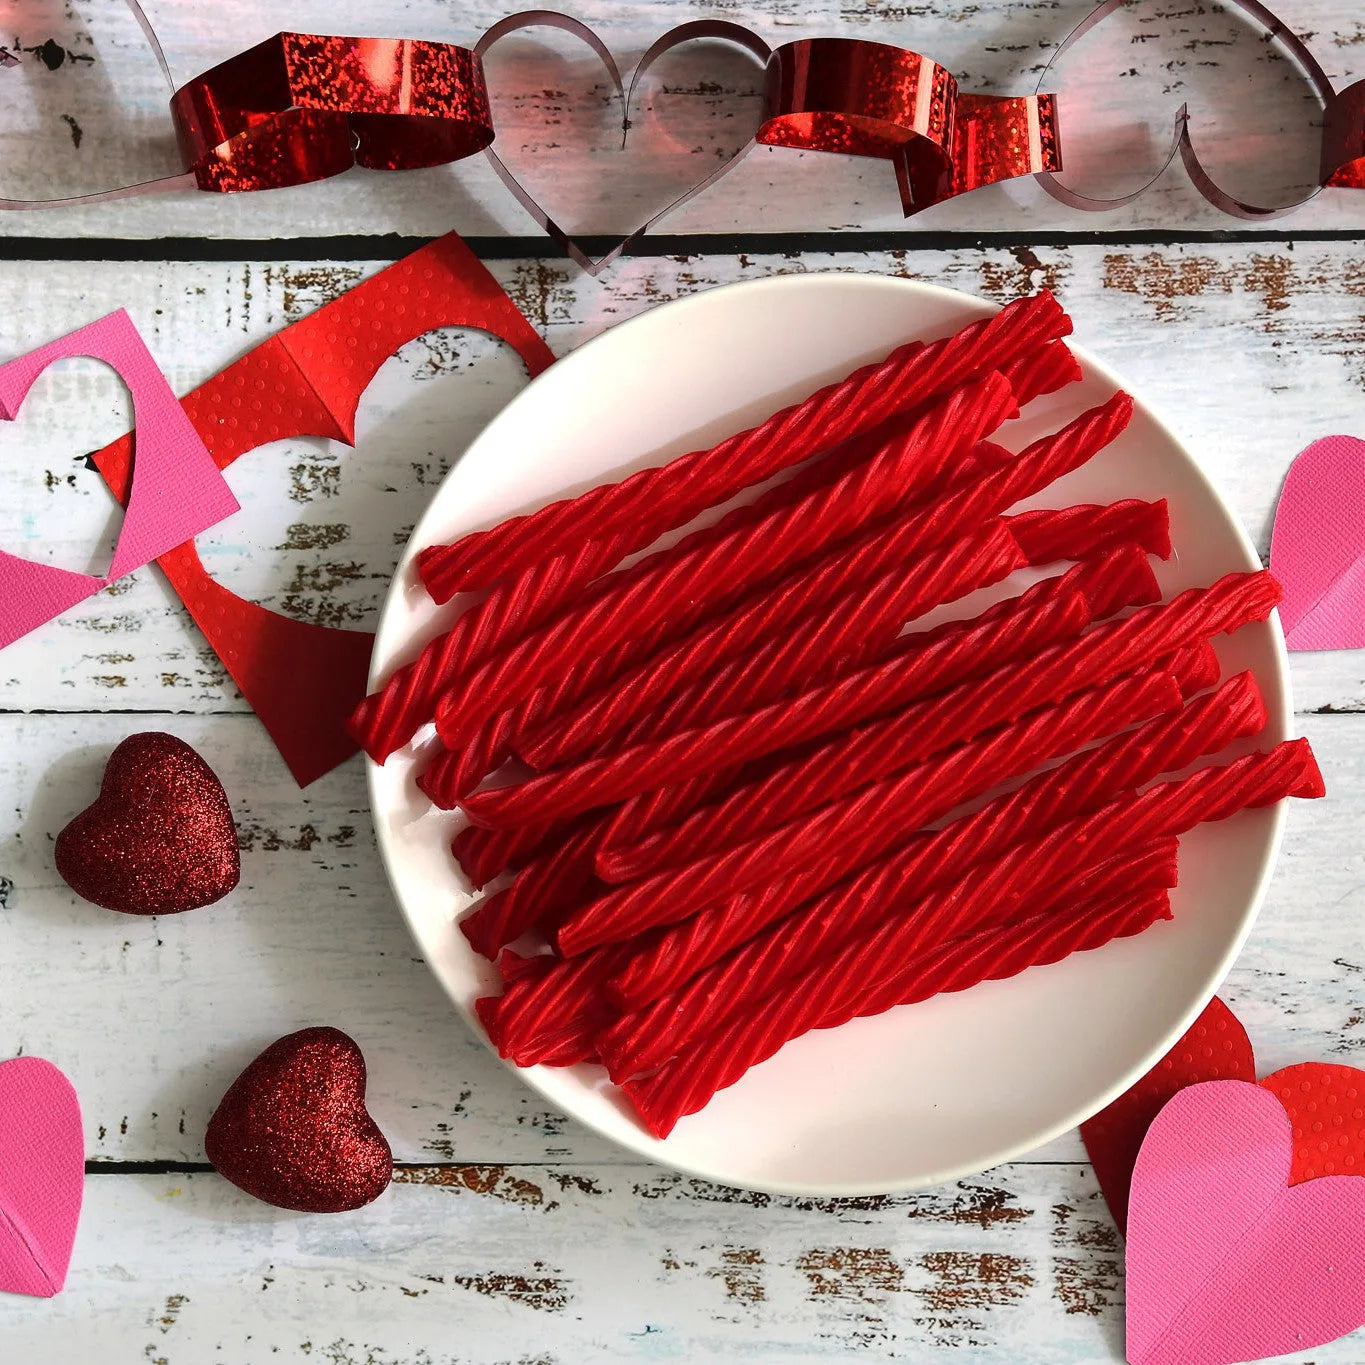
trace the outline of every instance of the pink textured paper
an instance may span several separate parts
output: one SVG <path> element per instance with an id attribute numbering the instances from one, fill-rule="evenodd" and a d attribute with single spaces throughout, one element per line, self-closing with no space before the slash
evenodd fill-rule
<path id="1" fill-rule="evenodd" d="M 1293 1150 L 1291 1122 L 1277 1098 L 1257 1084 L 1239 1081 L 1214 1081 L 1190 1086 L 1175 1096 L 1152 1123 L 1134 1169 L 1127 1228 L 1127 1356 L 1132 1365 L 1224 1365 L 1305 1350 L 1343 1336 L 1365 1323 L 1365 1177 L 1326 1177 L 1288 1187 Z"/>
<path id="2" fill-rule="evenodd" d="M 63 1289 L 82 1203 L 84 1171 L 84 1148 L 81 1115 L 75 1091 L 61 1070 L 39 1058 L 21 1058 L 0 1064 L 0 1291 L 50 1297 Z"/>
<path id="3" fill-rule="evenodd" d="M 1280 614 L 1290 650 L 1327 650 L 1365 647 L 1365 442 L 1346 436 L 1331 436 L 1315 442 L 1297 457 L 1290 469 L 1276 511 L 1269 567 L 1286 589 Z"/>
<path id="4" fill-rule="evenodd" d="M 120 310 L 0 367 L 0 419 L 13 421 L 36 378 L 56 359 L 79 356 L 101 359 L 116 371 L 131 393 L 137 429 L 131 493 L 109 572 L 102 577 L 41 565 L 0 550 L 0 649 L 117 580 L 238 511 L 238 503 L 126 312 Z"/>

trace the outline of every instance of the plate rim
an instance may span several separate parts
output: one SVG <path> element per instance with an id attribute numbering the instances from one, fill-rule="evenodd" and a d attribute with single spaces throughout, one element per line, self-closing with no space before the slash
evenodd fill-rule
<path id="1" fill-rule="evenodd" d="M 983 1166 L 975 1160 L 899 1181 L 812 1183 L 744 1178 L 742 1185 L 722 1170 L 669 1155 L 666 1140 L 656 1139 L 641 1128 L 627 1135 L 606 1129 L 577 1110 L 564 1110 L 561 1096 L 542 1083 L 542 1067 L 521 1068 L 499 1056 L 470 1008 L 457 998 L 428 953 L 413 916 L 398 890 L 386 826 L 374 816 L 379 808 L 377 783 L 382 766 L 365 754 L 367 796 L 386 880 L 408 931 L 438 985 L 485 1049 L 506 1069 L 576 1123 L 621 1150 L 693 1178 L 785 1197 L 858 1197 L 915 1192 L 976 1175 L 1022 1158 L 1087 1121 L 1143 1077 L 1193 1024 L 1222 986 L 1254 929 L 1279 860 L 1287 821 L 1287 800 L 1275 804 L 1255 883 L 1236 934 L 1231 938 L 1207 984 L 1168 1034 L 1130 1067 L 1079 1117 L 1073 1114 L 1020 1144 L 994 1152 Z M 840 283 L 851 288 L 893 289 L 914 296 L 937 296 L 991 317 L 1005 306 L 947 286 L 899 276 L 833 269 L 767 276 L 724 284 L 664 302 L 609 327 L 559 359 L 543 374 L 551 374 L 568 363 L 577 368 L 599 343 L 658 318 L 709 304 L 719 296 Z M 405 579 L 435 508 L 460 475 L 460 466 L 470 450 L 487 438 L 516 406 L 532 401 L 540 376 L 536 376 L 493 416 L 465 446 L 430 497 L 399 558 L 381 605 L 367 685 L 372 692 L 403 655 L 403 644 L 393 645 L 384 639 L 391 613 L 395 614 L 407 587 Z M 1225 515 L 1248 567 L 1264 567 L 1242 520 L 1218 486 L 1156 406 L 1070 335 L 1066 343 L 1088 371 L 1133 396 L 1136 405 L 1184 458 L 1190 472 Z M 1290 736 L 1295 728 L 1288 653 L 1277 609 L 1267 618 L 1281 705 L 1268 721 Z"/>

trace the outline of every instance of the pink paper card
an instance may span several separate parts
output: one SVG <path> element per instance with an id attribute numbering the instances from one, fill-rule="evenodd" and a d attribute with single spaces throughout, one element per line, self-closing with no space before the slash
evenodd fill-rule
<path id="1" fill-rule="evenodd" d="M 36 378 L 57 359 L 81 356 L 102 360 L 115 370 L 131 393 L 137 430 L 131 493 L 108 575 L 100 577 L 40 564 L 0 550 L 0 649 L 237 511 L 237 501 L 126 312 L 122 309 L 0 367 L 0 419 L 13 421 Z"/>
<path id="2" fill-rule="evenodd" d="M 1314 442 L 1297 457 L 1290 469 L 1276 511 L 1269 566 L 1286 591 L 1280 614 L 1289 649 L 1302 651 L 1365 648 L 1365 442 L 1346 436 L 1332 436 Z"/>
<path id="3" fill-rule="evenodd" d="M 84 1169 L 84 1141 L 79 1103 L 71 1083 L 57 1067 L 39 1058 L 24 1057 L 0 1064 L 0 1291 L 50 1297 L 61 1291 L 64 1284 L 82 1204 Z"/>
<path id="4" fill-rule="evenodd" d="M 1182 1089 L 1164 1108 L 1149 1128 L 1134 1169 L 1127 1225 L 1127 1356 L 1132 1365 L 1225 1365 L 1306 1350 L 1341 1337 L 1365 1323 L 1365 1177 L 1328 1176 L 1289 1186 L 1295 1144 L 1289 1116 L 1273 1092 L 1246 1081 L 1211 1081 Z"/>

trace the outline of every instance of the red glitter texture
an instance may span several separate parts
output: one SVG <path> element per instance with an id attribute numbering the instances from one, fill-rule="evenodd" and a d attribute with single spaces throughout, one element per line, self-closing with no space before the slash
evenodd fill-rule
<path id="1" fill-rule="evenodd" d="M 59 875 L 82 897 L 107 909 L 138 915 L 179 913 L 214 903 L 236 887 L 240 873 L 237 833 L 225 791 L 210 767 L 191 747 L 171 734 L 152 732 L 130 736 L 115 749 L 106 767 L 99 797 L 59 833 L 54 855 Z"/>
<path id="2" fill-rule="evenodd" d="M 340 1212 L 359 1208 L 375 1200 L 389 1184 L 393 1164 L 389 1144 L 365 1108 L 366 1066 L 360 1048 L 348 1035 L 332 1027 L 313 1027 L 285 1036 L 268 1047 L 236 1079 L 212 1116 L 205 1137 L 206 1154 L 219 1173 L 252 1196 L 278 1207 L 305 1212 Z"/>

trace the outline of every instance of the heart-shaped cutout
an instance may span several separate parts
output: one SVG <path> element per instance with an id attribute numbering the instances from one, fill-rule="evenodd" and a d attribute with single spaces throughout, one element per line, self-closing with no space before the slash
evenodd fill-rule
<path id="1" fill-rule="evenodd" d="M 1178 155 L 1200 194 L 1225 213 L 1259 220 L 1288 212 L 1319 192 L 1322 111 L 1335 99 L 1331 82 L 1306 45 L 1257 0 L 1219 0 L 1218 5 L 1179 9 L 1129 0 L 1103 0 L 1054 50 L 1037 87 L 1058 91 L 1066 171 L 1038 177 L 1049 194 L 1074 208 L 1105 211 L 1132 202 L 1158 182 Z M 1257 29 L 1266 40 L 1258 43 L 1247 28 Z M 1247 97 L 1248 84 L 1258 91 L 1255 100 Z"/>
<path id="2" fill-rule="evenodd" d="M 474 50 L 483 58 L 495 44 L 515 32 L 543 26 L 568 33 L 591 49 L 609 79 L 609 96 L 621 102 L 621 151 L 626 150 L 637 85 L 651 66 L 674 48 L 698 39 L 718 39 L 739 46 L 763 64 L 771 54 L 767 44 L 744 26 L 721 20 L 692 21 L 667 32 L 641 57 L 626 92 L 616 61 L 608 48 L 591 28 L 572 17 L 551 11 L 535 10 L 512 15 L 492 26 L 480 39 Z M 652 209 L 639 225 L 619 237 L 605 254 L 594 259 L 545 207 L 539 191 L 534 193 L 493 146 L 485 154 L 500 178 L 531 217 L 585 272 L 596 276 L 648 230 L 727 174 L 753 146 L 752 136 L 730 152 L 714 151 L 720 162 L 716 165 L 709 149 L 696 146 L 693 138 L 685 157 L 669 156 L 664 122 L 657 114 L 650 120 L 657 137 L 663 135 L 663 149 L 656 145 L 645 161 L 656 169 L 660 161 L 687 163 L 698 157 L 706 162 L 704 171 L 660 207 Z M 495 120 L 504 131 L 504 146 L 517 140 L 516 121 L 506 99 L 499 101 L 496 76 L 491 86 Z M 523 71 L 517 88 L 540 88 L 545 82 L 526 78 Z M 562 118 L 555 121 L 554 146 L 563 134 Z M 591 179 L 595 199 L 600 179 Z M 546 177 L 543 166 L 537 175 L 541 184 Z M 543 117 L 537 112 L 537 130 Z"/>
<path id="3" fill-rule="evenodd" d="M 1290 469 L 1276 509 L 1270 557 L 1271 570 L 1285 587 L 1279 614 L 1290 650 L 1325 650 L 1365 647 L 1365 537 L 1359 511 L 1365 500 L 1365 442 L 1346 436 L 1331 436 L 1314 442 L 1295 459 Z"/>
<path id="4" fill-rule="evenodd" d="M 1106 1202 L 1120 1232 L 1126 1225 L 1134 1164 L 1151 1123 L 1175 1094 L 1195 1083 L 1216 1080 L 1256 1080 L 1254 1050 L 1243 1026 L 1223 1001 L 1215 996 L 1193 1025 L 1151 1070 L 1119 1097 L 1080 1126 L 1080 1133 Z"/>
<path id="5" fill-rule="evenodd" d="M 83 357 L 56 362 L 39 377 L 14 419 L 0 422 L 0 463 L 19 484 L 18 495 L 0 506 L 0 546 L 29 561 L 102 580 L 108 575 L 124 515 L 88 464 L 88 452 L 128 427 L 132 416 L 130 395 L 121 380 L 104 362 Z"/>
<path id="6" fill-rule="evenodd" d="M 197 539 L 196 546 L 205 570 L 222 588 L 294 620 L 355 631 L 372 630 L 404 542 L 456 455 L 526 383 L 526 367 L 509 345 L 485 333 L 449 328 L 413 339 L 384 361 L 363 394 L 356 416 L 354 450 L 337 438 L 298 437 L 254 447 L 224 472 L 249 516 L 227 519 Z"/>
<path id="7" fill-rule="evenodd" d="M 183 398 L 182 409 L 221 469 L 256 447 L 296 436 L 324 436 L 354 445 L 356 412 L 363 392 L 385 360 L 407 341 L 444 326 L 484 329 L 510 343 L 533 376 L 553 362 L 553 354 L 499 284 L 453 232 L 419 249 L 268 339 Z M 299 785 L 307 786 L 357 751 L 345 723 L 365 694 L 373 636 L 365 631 L 339 629 L 295 620 L 237 596 L 208 575 L 191 540 L 162 555 L 158 563 L 274 741 Z M 128 496 L 132 433 L 93 455 L 96 465 L 121 501 Z"/>
<path id="8" fill-rule="evenodd" d="M 219 1173 L 252 1196 L 274 1206 L 305 1212 L 343 1212 L 369 1204 L 385 1190 L 393 1173 L 391 1147 L 365 1108 L 366 1067 L 360 1048 L 348 1035 L 332 1027 L 313 1027 L 285 1036 L 266 1048 L 234 1081 L 212 1116 L 205 1137 L 206 1154 Z"/>
<path id="9" fill-rule="evenodd" d="M 0 1291 L 50 1297 L 63 1289 L 82 1205 L 84 1170 L 84 1141 L 79 1101 L 70 1082 L 57 1067 L 40 1058 L 24 1057 L 0 1064 Z"/>
<path id="10" fill-rule="evenodd" d="M 0 366 L 0 419 L 13 420 L 37 378 L 56 360 L 80 355 L 100 360 L 111 366 L 131 392 L 139 436 L 135 460 L 130 449 L 131 487 L 109 572 L 101 577 L 71 572 L 0 551 L 0 648 L 236 511 L 238 505 L 126 312 L 120 310 L 61 339 Z"/>
<path id="11" fill-rule="evenodd" d="M 83 898 L 108 909 L 135 915 L 171 914 L 198 908 L 219 900 L 236 886 L 240 873 L 237 833 L 225 791 L 210 767 L 188 744 L 164 732 L 131 735 L 115 749 L 107 764 L 98 798 L 63 828 L 56 841 L 55 858 L 58 874 Z"/>
<path id="12" fill-rule="evenodd" d="M 1264 1078 L 1260 1084 L 1279 1099 L 1290 1119 L 1293 1129 L 1294 1155 L 1290 1178 L 1291 1185 L 1332 1175 L 1365 1175 L 1365 1071 L 1345 1065 L 1309 1062 L 1287 1067 Z"/>
<path id="13" fill-rule="evenodd" d="M 1152 1123 L 1135 1166 L 1128 1223 L 1127 1258 L 1127 1356 L 1132 1365 L 1224 1365 L 1302 1351 L 1339 1338 L 1365 1323 L 1365 1179 L 1337 1175 L 1290 1186 L 1294 1148 L 1291 1122 L 1277 1098 L 1262 1086 L 1236 1081 L 1216 1081 L 1190 1086 L 1175 1096 Z"/>

